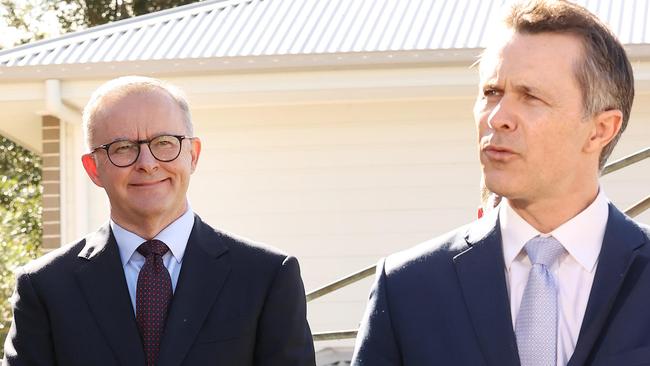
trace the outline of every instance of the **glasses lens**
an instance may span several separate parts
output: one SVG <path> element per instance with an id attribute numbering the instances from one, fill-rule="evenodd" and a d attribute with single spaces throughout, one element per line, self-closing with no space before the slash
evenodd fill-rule
<path id="1" fill-rule="evenodd" d="M 149 145 L 152 153 L 156 159 L 167 162 L 176 159 L 179 155 L 181 146 L 180 139 L 174 136 L 167 136 L 165 135 L 154 138 Z"/>
<path id="2" fill-rule="evenodd" d="M 109 146 L 108 153 L 110 159 L 115 165 L 120 166 L 127 166 L 133 163 L 137 158 L 139 154 L 139 146 L 137 143 L 130 141 L 116 141 Z"/>

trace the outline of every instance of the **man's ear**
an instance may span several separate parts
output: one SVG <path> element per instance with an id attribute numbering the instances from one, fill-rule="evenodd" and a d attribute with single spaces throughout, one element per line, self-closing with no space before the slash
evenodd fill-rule
<path id="1" fill-rule="evenodd" d="M 191 142 L 191 170 L 192 174 L 195 171 L 199 158 L 201 150 L 201 141 L 198 137 L 194 137 L 190 140 Z"/>
<path id="2" fill-rule="evenodd" d="M 88 153 L 81 156 L 82 163 L 86 172 L 89 177 L 93 182 L 95 184 L 100 187 L 103 187 L 98 172 L 96 159 L 92 153 Z"/>
<path id="3" fill-rule="evenodd" d="M 622 126 L 623 116 L 620 110 L 615 109 L 601 112 L 594 117 L 592 122 L 593 126 L 588 139 L 585 144 L 585 152 L 591 152 L 600 151 L 616 137 Z"/>

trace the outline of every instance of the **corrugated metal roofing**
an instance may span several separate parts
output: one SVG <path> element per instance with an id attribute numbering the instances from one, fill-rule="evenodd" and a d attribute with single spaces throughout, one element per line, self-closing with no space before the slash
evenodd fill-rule
<path id="1" fill-rule="evenodd" d="M 485 30 L 489 22 L 510 0 L 244 0 L 216 1 L 197 3 L 106 25 L 0 52 L 0 66 L 60 65 L 107 62 L 159 60 L 177 60 L 250 56 L 268 56 L 397 51 L 481 48 L 486 42 Z M 650 43 L 650 0 L 613 1 L 603 0 L 576 0 L 608 22 L 625 44 Z"/>

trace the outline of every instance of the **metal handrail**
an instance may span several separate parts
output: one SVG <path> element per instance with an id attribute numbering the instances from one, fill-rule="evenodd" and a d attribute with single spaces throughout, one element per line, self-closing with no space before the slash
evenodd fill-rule
<path id="1" fill-rule="evenodd" d="M 306 296 L 307 302 L 311 301 L 366 278 L 375 273 L 376 265 L 370 266 L 334 281 L 322 287 L 310 292 Z M 650 157 L 650 147 L 629 155 L 606 165 L 603 169 L 602 176 L 612 173 L 626 167 Z M 357 330 L 341 330 L 343 331 L 320 332 L 312 334 L 314 341 L 349 339 L 356 337 Z M 648 196 L 626 209 L 625 214 L 631 217 L 635 217 L 647 210 L 650 209 L 650 194 Z"/>
<path id="2" fill-rule="evenodd" d="M 313 333 L 312 337 L 314 341 L 336 340 L 345 339 L 352 339 L 356 338 L 358 331 L 355 329 L 351 330 L 347 330 L 327 332 L 323 332 Z"/>
<path id="3" fill-rule="evenodd" d="M 649 195 L 633 205 L 627 209 L 625 211 L 626 214 L 632 218 L 637 216 L 643 212 L 648 209 L 650 209 L 650 195 Z"/>
<path id="4" fill-rule="evenodd" d="M 606 165 L 603 169 L 602 175 L 606 175 L 613 172 L 621 169 L 630 165 L 638 162 L 650 157 L 650 147 L 649 147 L 629 155 L 611 163 Z"/>
<path id="5" fill-rule="evenodd" d="M 341 288 L 365 278 L 366 278 L 374 274 L 377 265 L 373 265 L 353 273 L 320 288 L 310 292 L 306 296 L 308 302 L 316 299 L 334 291 Z"/>

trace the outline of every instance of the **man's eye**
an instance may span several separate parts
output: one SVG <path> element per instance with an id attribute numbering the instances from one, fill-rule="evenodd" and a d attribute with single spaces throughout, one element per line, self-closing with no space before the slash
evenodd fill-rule
<path id="1" fill-rule="evenodd" d="M 127 143 L 125 144 L 115 144 L 112 148 L 112 153 L 121 154 L 129 153 L 130 152 L 134 150 L 135 145 Z"/>
<path id="2" fill-rule="evenodd" d="M 486 97 L 496 96 L 500 94 L 499 93 L 496 89 L 489 88 L 483 90 L 483 96 Z"/>
<path id="3" fill-rule="evenodd" d="M 152 143 L 156 148 L 169 148 L 174 147 L 178 144 L 176 140 L 174 140 L 167 138 L 162 138 L 152 141 Z"/>

